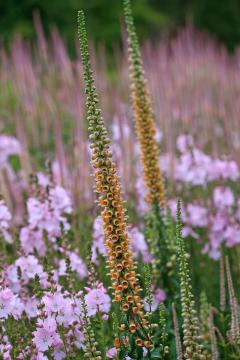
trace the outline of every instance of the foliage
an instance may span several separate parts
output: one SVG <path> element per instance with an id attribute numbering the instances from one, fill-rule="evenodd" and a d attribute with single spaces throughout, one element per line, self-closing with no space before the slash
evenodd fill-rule
<path id="1" fill-rule="evenodd" d="M 90 1 L 78 0 L 60 1 L 54 0 L 50 2 L 45 0 L 23 0 L 19 3 L 17 0 L 12 0 L 7 3 L 1 0 L 0 5 L 1 16 L 0 25 L 1 37 L 9 42 L 14 34 L 20 34 L 26 38 L 34 40 L 35 33 L 32 21 L 33 10 L 39 10 L 43 23 L 45 29 L 49 31 L 49 27 L 57 26 L 70 47 L 72 54 L 74 47 L 74 43 L 75 33 L 71 23 L 74 23 L 77 11 L 80 7 L 88 13 L 89 23 L 89 28 L 91 28 L 91 35 L 96 42 L 106 44 L 109 50 L 115 42 L 120 42 L 121 35 L 120 31 L 121 7 L 121 1 L 113 1 L 110 6 L 108 0 L 88 0 Z M 178 27 L 189 21 L 196 25 L 200 29 L 206 30 L 215 35 L 221 41 L 227 45 L 231 51 L 238 45 L 240 38 L 240 25 L 239 21 L 240 7 L 238 0 L 232 0 L 225 2 L 220 2 L 216 0 L 203 0 L 186 1 L 172 0 L 168 1 L 160 0 L 142 0 L 140 1 L 134 1 L 133 5 L 138 31 L 142 38 L 150 37 L 158 38 L 160 33 L 165 32 L 173 32 Z"/>

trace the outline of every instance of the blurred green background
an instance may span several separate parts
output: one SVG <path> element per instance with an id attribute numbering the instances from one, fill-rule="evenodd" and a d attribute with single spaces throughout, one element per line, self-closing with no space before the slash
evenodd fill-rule
<path id="1" fill-rule="evenodd" d="M 110 50 L 113 43 L 119 42 L 121 38 L 120 24 L 122 19 L 122 0 L 6 0 L 0 0 L 0 36 L 3 41 L 9 44 L 13 35 L 19 33 L 26 38 L 33 40 L 35 36 L 35 32 L 32 20 L 33 9 L 39 9 L 45 31 L 48 33 L 52 26 L 57 26 L 68 45 L 71 51 L 73 51 L 76 34 L 76 14 L 78 9 L 85 9 L 88 20 L 88 26 L 91 30 L 91 35 L 94 41 L 104 43 Z M 229 50 L 233 51 L 240 41 L 240 0 L 235 0 L 133 0 L 133 8 L 136 21 L 137 29 L 141 39 L 148 37 L 152 39 L 159 38 L 160 34 L 174 34 L 179 26 L 183 25 L 187 22 L 193 23 L 197 28 L 209 31 L 220 41 L 226 44 Z"/>

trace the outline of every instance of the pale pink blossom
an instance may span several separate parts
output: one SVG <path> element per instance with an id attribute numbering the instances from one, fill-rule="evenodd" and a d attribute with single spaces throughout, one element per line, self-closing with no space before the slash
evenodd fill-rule
<path id="1" fill-rule="evenodd" d="M 15 297 L 11 290 L 7 288 L 0 290 L 0 318 L 7 318 L 10 314 L 11 316 L 14 306 Z"/>
<path id="2" fill-rule="evenodd" d="M 116 348 L 114 347 L 110 349 L 106 352 L 106 357 L 111 359 L 115 357 L 117 354 L 118 353 Z"/>
<path id="3" fill-rule="evenodd" d="M 213 192 L 213 198 L 215 206 L 221 209 L 232 207 L 234 203 L 234 196 L 232 190 L 229 188 L 231 187 L 216 187 Z"/>
<path id="4" fill-rule="evenodd" d="M 11 243 L 12 243 L 12 238 L 9 232 L 9 224 L 12 218 L 12 217 L 4 201 L 2 200 L 0 200 L 0 234 L 6 242 Z"/>
<path id="5" fill-rule="evenodd" d="M 34 337 L 33 338 L 33 343 L 36 345 L 37 349 L 44 352 L 44 351 L 48 350 L 48 348 L 52 346 L 54 342 L 54 338 L 52 334 L 50 332 L 43 328 L 37 328 L 37 330 L 33 332 Z"/>
<path id="6" fill-rule="evenodd" d="M 91 316 L 96 315 L 96 313 L 101 312 L 108 313 L 110 309 L 111 304 L 111 300 L 109 295 L 108 295 L 106 290 L 101 283 L 95 288 L 91 289 L 87 288 L 88 293 L 85 296 L 85 303 L 86 301 L 88 315 Z"/>

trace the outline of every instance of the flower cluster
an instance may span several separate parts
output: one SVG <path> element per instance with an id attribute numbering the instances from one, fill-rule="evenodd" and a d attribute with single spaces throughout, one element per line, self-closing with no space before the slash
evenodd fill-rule
<path id="1" fill-rule="evenodd" d="M 37 250 L 40 255 L 44 256 L 46 252 L 45 234 L 47 234 L 47 239 L 54 244 L 57 238 L 61 236 L 62 232 L 65 232 L 69 230 L 69 224 L 66 215 L 72 213 L 72 208 L 71 201 L 65 189 L 59 186 L 56 186 L 49 189 L 40 188 L 43 191 L 42 198 L 30 197 L 27 202 L 28 218 L 28 226 L 21 228 L 20 238 L 21 244 L 24 250 L 27 254 Z"/>
<path id="2" fill-rule="evenodd" d="M 144 237 L 143 233 L 139 230 L 137 226 L 130 226 L 127 231 L 129 236 L 130 241 L 130 245 L 133 255 L 134 259 L 136 259 L 140 256 L 144 262 L 150 262 L 152 258 L 149 252 L 148 246 Z M 97 263 L 98 255 L 106 255 L 107 252 L 104 243 L 104 231 L 103 222 L 101 217 L 98 217 L 94 220 L 93 231 L 92 254 L 92 261 Z"/>
<path id="3" fill-rule="evenodd" d="M 13 242 L 12 241 L 11 234 L 10 236 L 9 229 L 10 222 L 12 218 L 12 217 L 8 209 L 8 208 L 3 200 L 0 200 L 0 233 L 2 236 L 3 240 L 4 240 L 9 243 Z"/>
<path id="4" fill-rule="evenodd" d="M 177 194 L 183 191 L 186 197 L 186 203 L 182 210 L 182 217 L 184 225 L 183 230 L 183 236 L 190 236 L 196 239 L 200 239 L 199 231 L 204 231 L 206 240 L 203 246 L 203 251 L 209 254 L 210 257 L 217 259 L 220 257 L 220 248 L 223 243 L 228 247 L 232 247 L 240 242 L 239 233 L 240 235 L 239 209 L 240 199 L 234 191 L 234 187 L 239 178 L 239 168 L 235 161 L 229 160 L 215 159 L 201 151 L 195 146 L 193 139 L 190 135 L 181 135 L 177 140 L 177 147 L 180 153 L 180 157 L 175 159 L 174 168 L 170 163 L 170 157 L 167 161 L 167 156 L 163 157 L 164 168 L 166 172 L 174 170 L 173 175 L 176 182 L 176 192 Z M 168 202 L 174 217 L 176 213 L 176 200 L 171 200 Z M 189 191 L 194 191 L 195 195 L 192 202 L 189 201 L 188 196 Z M 203 198 L 206 193 L 206 199 Z"/>
<path id="5" fill-rule="evenodd" d="M 6 136 L 8 135 L 1 134 L 0 137 L 0 169 L 9 166 L 8 159 L 9 161 L 10 156 L 15 155 L 20 155 L 21 153 L 21 147 L 19 141 L 15 138 L 11 136 Z"/>
<path id="6" fill-rule="evenodd" d="M 134 107 L 136 120 L 136 128 L 141 150 L 141 155 L 143 166 L 144 178 L 146 186 L 149 192 L 148 197 L 148 201 L 151 203 L 158 202 L 163 209 L 166 204 L 164 183 L 159 164 L 159 154 L 156 139 L 155 140 L 156 132 L 153 121 L 153 112 L 147 87 L 143 69 L 139 45 L 134 26 L 133 18 L 132 16 L 130 2 L 129 0 L 125 0 L 124 5 L 126 25 L 127 25 L 129 48 L 129 57 L 131 76 L 131 82 L 132 102 Z"/>
<path id="7" fill-rule="evenodd" d="M 101 112 L 98 108 L 98 97 L 94 85 L 94 81 L 90 64 L 84 16 L 80 11 L 79 16 L 79 28 L 80 44 L 84 69 L 84 73 L 87 101 L 86 103 L 92 154 L 92 164 L 94 171 L 96 187 L 96 191 L 99 195 L 98 202 L 102 210 L 101 215 L 103 223 L 105 244 L 107 249 L 107 259 L 114 296 L 114 301 L 120 303 L 121 311 L 127 315 L 127 322 L 120 325 L 123 331 L 129 331 L 132 323 L 136 331 L 132 331 L 132 336 L 135 341 L 135 345 L 149 347 L 148 323 L 145 317 L 143 301 L 140 296 L 141 289 L 139 285 L 135 268 L 128 234 L 126 230 L 126 216 L 121 195 L 121 186 L 117 175 L 115 163 L 112 160 L 112 154 L 109 147 L 109 141 L 102 117 Z M 116 343 L 119 348 L 121 344 L 121 339 L 117 338 Z M 129 345 L 129 338 L 124 339 L 125 345 Z"/>

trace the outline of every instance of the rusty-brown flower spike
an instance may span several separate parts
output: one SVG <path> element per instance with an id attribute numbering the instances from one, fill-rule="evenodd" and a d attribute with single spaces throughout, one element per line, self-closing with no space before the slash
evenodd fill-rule
<path id="1" fill-rule="evenodd" d="M 143 69 L 140 50 L 136 33 L 130 4 L 130 0 L 124 0 L 124 8 L 126 25 L 127 25 L 129 48 L 128 46 L 130 69 L 131 91 L 132 102 L 135 111 L 136 127 L 137 134 L 141 149 L 141 157 L 143 165 L 144 178 L 146 187 L 149 191 L 147 199 L 150 203 L 157 202 L 161 208 L 165 208 L 166 204 L 166 200 L 164 182 L 159 163 L 159 153 L 155 135 L 156 132 L 153 120 L 153 112 L 148 89 Z"/>
<path id="2" fill-rule="evenodd" d="M 84 72 L 86 99 L 87 117 L 89 126 L 90 140 L 90 145 L 92 153 L 92 164 L 95 176 L 96 190 L 99 195 L 98 200 L 99 205 L 102 209 L 101 215 L 104 225 L 105 244 L 107 249 L 107 259 L 112 286 L 114 300 L 120 304 L 122 312 L 127 319 L 126 326 L 129 333 L 132 331 L 132 323 L 136 325 L 135 339 L 140 347 L 139 337 L 144 341 L 148 340 L 148 327 L 143 309 L 143 304 L 139 295 L 141 291 L 136 274 L 134 265 L 133 256 L 129 244 L 129 240 L 126 228 L 126 213 L 121 196 L 121 188 L 115 164 L 112 160 L 112 154 L 110 150 L 109 143 L 110 143 L 101 113 L 98 107 L 98 98 L 94 83 L 93 75 L 90 63 L 87 38 L 84 15 L 83 12 L 79 12 L 78 17 L 80 43 Z"/>

